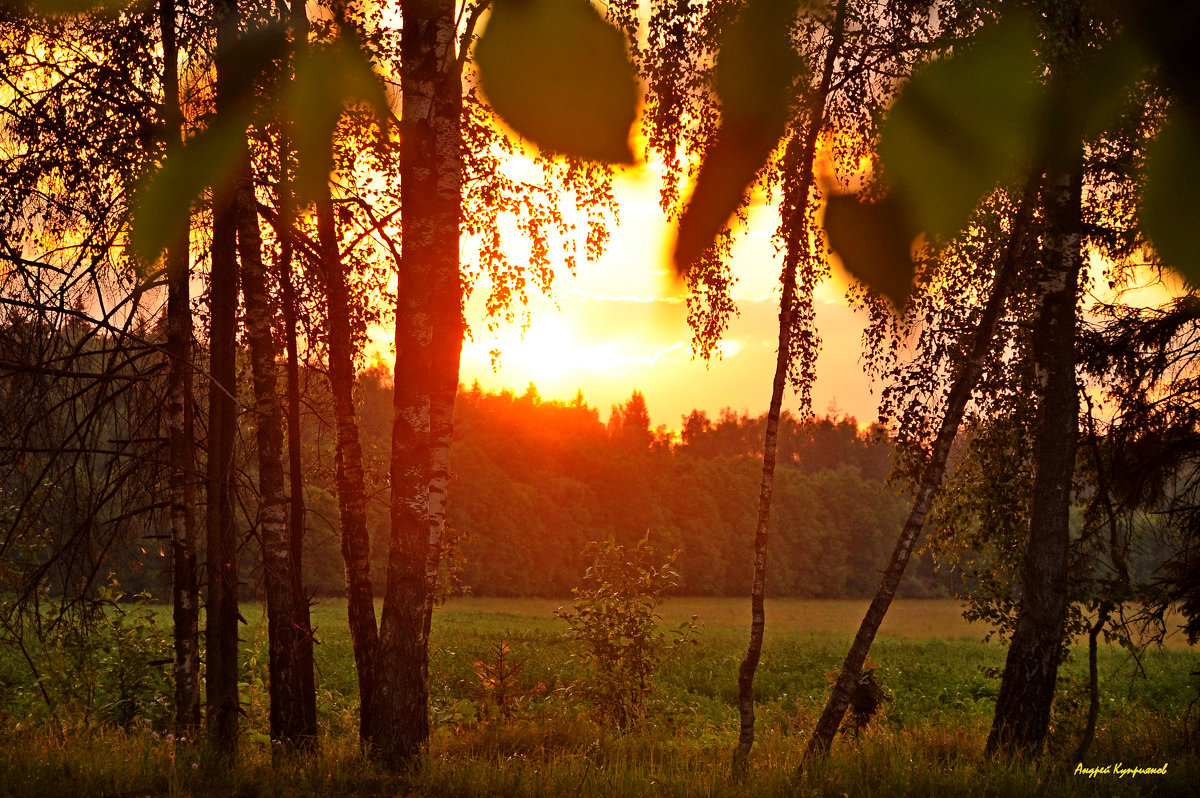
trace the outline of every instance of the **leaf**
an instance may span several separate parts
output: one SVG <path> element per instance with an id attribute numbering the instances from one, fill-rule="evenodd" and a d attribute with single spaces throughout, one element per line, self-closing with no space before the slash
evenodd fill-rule
<path id="1" fill-rule="evenodd" d="M 302 203 L 315 199 L 328 179 L 332 168 L 332 140 L 338 120 L 347 105 L 362 104 L 371 107 L 380 118 L 387 118 L 388 106 L 382 83 L 372 68 L 369 58 L 353 39 L 343 38 L 332 44 L 312 46 L 305 50 L 296 60 L 294 81 L 285 99 L 284 111 L 294 122 L 294 138 L 297 154 L 297 195 Z"/>
<path id="2" fill-rule="evenodd" d="M 1079 138 L 1091 139 L 1109 130 L 1120 121 L 1121 114 L 1130 105 L 1131 93 L 1138 80 L 1143 78 L 1152 63 L 1141 45 L 1130 37 L 1118 37 L 1098 50 L 1089 50 L 1080 55 L 1078 63 L 1065 75 L 1057 77 L 1063 82 L 1056 96 L 1066 100 L 1047 104 L 1044 123 L 1050 137 L 1066 144 L 1064 155 L 1077 159 Z"/>
<path id="3" fill-rule="evenodd" d="M 797 4 L 772 0 L 752 0 L 722 38 L 713 84 L 722 108 L 722 121 L 714 144 L 706 153 L 691 198 L 680 220 L 674 256 L 675 270 L 682 276 L 704 255 L 743 201 L 747 191 L 784 132 L 790 114 L 795 82 L 806 66 L 792 45 L 790 31 Z"/>
<path id="4" fill-rule="evenodd" d="M 235 168 L 238 155 L 244 145 L 246 129 L 250 121 L 249 114 L 240 114 L 214 124 L 189 139 L 186 143 L 169 151 L 160 169 L 143 180 L 135 192 L 131 242 L 135 254 L 143 263 L 153 263 L 171 239 L 183 231 L 189 223 L 191 206 L 206 188 L 229 178 Z"/>
<path id="5" fill-rule="evenodd" d="M 637 113 L 638 91 L 635 71 L 627 56 L 623 34 L 604 19 L 588 0 L 496 0 L 488 24 L 475 46 L 474 59 L 478 67 L 481 86 L 490 105 L 513 130 L 546 151 L 610 163 L 633 163 L 629 134 Z"/>
<path id="6" fill-rule="evenodd" d="M 248 31 L 217 54 L 221 73 L 236 76 L 225 90 L 234 92 L 220 101 L 226 108 L 212 125 L 192 137 L 184 144 L 170 147 L 161 168 L 143 180 L 135 191 L 131 244 L 136 256 L 144 263 L 153 262 L 173 237 L 188 226 L 192 205 L 205 189 L 228 180 L 246 140 L 246 131 L 253 118 L 254 92 L 257 85 L 285 53 L 288 45 L 286 24 L 274 23 Z"/>
<path id="7" fill-rule="evenodd" d="M 914 276 L 914 265 L 911 255 L 911 247 L 916 234 L 900 201 L 892 195 L 871 203 L 861 202 L 855 195 L 833 195 L 828 197 L 824 219 L 824 227 L 829 245 L 836 252 L 846 269 L 858 280 L 889 299 L 896 309 L 902 308 L 910 295 Z"/>
<path id="8" fill-rule="evenodd" d="M 220 102 L 225 107 L 243 108 L 254 102 L 255 91 L 265 77 L 274 73 L 279 62 L 287 54 L 289 25 L 283 22 L 272 22 L 242 33 L 230 43 L 219 50 L 216 57 L 218 73 L 229 77 L 222 77 L 219 90 L 227 93 Z"/>
<path id="9" fill-rule="evenodd" d="M 1181 273 L 1193 287 L 1200 287 L 1200 237 L 1197 233 L 1196 219 L 1200 217 L 1200 134 L 1193 116 L 1184 107 L 1176 106 L 1148 149 L 1145 188 L 1143 192 L 1141 214 L 1143 230 L 1151 240 L 1161 260 Z"/>
<path id="10" fill-rule="evenodd" d="M 879 148 L 884 177 L 911 201 L 914 221 L 921 230 L 949 238 L 963 228 L 978 202 L 1000 182 L 1009 178 L 1037 154 L 1046 89 L 1037 81 L 1036 39 L 1031 29 L 1020 21 L 1010 19 L 980 33 L 969 50 L 935 61 L 920 70 L 900 93 L 882 126 Z"/>

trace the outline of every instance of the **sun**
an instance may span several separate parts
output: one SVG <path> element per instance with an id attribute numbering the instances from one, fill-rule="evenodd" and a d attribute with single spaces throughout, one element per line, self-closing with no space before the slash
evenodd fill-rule
<path id="1" fill-rule="evenodd" d="M 487 350 L 490 358 L 492 351 L 496 353 L 499 367 L 508 377 L 510 381 L 533 382 L 541 386 L 548 386 L 557 382 L 570 373 L 585 365 L 586 353 L 578 344 L 567 320 L 560 314 L 544 313 L 533 317 L 527 328 L 513 325 L 502 328 L 494 335 L 486 333 L 477 336 L 476 347 Z"/>

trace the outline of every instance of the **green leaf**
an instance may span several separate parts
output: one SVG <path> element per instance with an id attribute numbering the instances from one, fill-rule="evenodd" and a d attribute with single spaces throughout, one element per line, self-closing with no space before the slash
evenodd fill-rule
<path id="1" fill-rule="evenodd" d="M 630 163 L 634 160 L 628 137 L 637 112 L 638 90 L 635 71 L 626 52 L 624 35 L 606 21 L 588 0 L 496 0 L 487 26 L 473 49 L 482 87 L 490 105 L 514 131 L 547 151 L 601 162 Z"/>
<path id="2" fill-rule="evenodd" d="M 790 31 L 797 3 L 774 0 L 752 0 L 723 36 L 714 75 L 714 85 L 722 110 L 722 121 L 713 146 L 707 151 L 688 206 L 680 220 L 674 256 L 675 269 L 683 275 L 702 257 L 743 201 L 747 191 L 784 132 L 791 112 L 795 82 L 806 66 L 792 45 Z"/>
<path id="3" fill-rule="evenodd" d="M 1020 20 L 1008 20 L 981 32 L 966 51 L 935 61 L 920 70 L 900 93 L 882 126 L 879 148 L 884 177 L 911 202 L 914 221 L 923 231 L 949 238 L 963 228 L 979 201 L 1000 182 L 1011 178 L 1037 155 L 1046 90 L 1039 81 L 1034 32 Z"/>
<path id="4" fill-rule="evenodd" d="M 870 203 L 863 203 L 853 195 L 833 195 L 828 198 L 824 218 L 824 226 L 829 245 L 838 255 L 846 269 L 858 280 L 889 299 L 896 309 L 902 308 L 910 295 L 914 276 L 914 265 L 911 255 L 911 246 L 916 235 L 900 202 L 892 196 Z"/>
<path id="5" fill-rule="evenodd" d="M 245 107 L 255 103 L 255 92 L 264 78 L 275 73 L 282 58 L 286 55 L 289 45 L 288 35 L 289 27 L 287 23 L 273 22 L 256 27 L 241 34 L 228 45 L 219 50 L 216 57 L 218 72 L 230 76 L 228 80 L 223 79 L 221 90 L 229 93 L 220 101 L 224 107 Z"/>
<path id="6" fill-rule="evenodd" d="M 160 169 L 143 180 L 135 192 L 131 242 L 135 255 L 144 263 L 153 263 L 171 239 L 187 228 L 193 204 L 206 188 L 229 179 L 235 167 L 238 155 L 245 143 L 246 129 L 250 121 L 249 114 L 239 114 L 218 122 L 190 138 L 186 143 L 169 151 Z"/>
<path id="7" fill-rule="evenodd" d="M 1148 149 L 1145 188 L 1143 192 L 1141 215 L 1143 230 L 1151 240 L 1161 260 L 1181 273 L 1193 287 L 1200 287 L 1200 236 L 1197 232 L 1196 221 L 1200 216 L 1200 132 L 1193 117 L 1183 108 L 1176 106 Z"/>
<path id="8" fill-rule="evenodd" d="M 1118 37 L 1098 50 L 1089 50 L 1080 55 L 1078 62 L 1064 75 L 1055 77 L 1062 82 L 1056 95 L 1065 101 L 1047 103 L 1044 125 L 1052 138 L 1064 143 L 1067 157 L 1078 158 L 1078 140 L 1095 138 L 1119 123 L 1121 115 L 1130 105 L 1131 93 L 1139 80 L 1145 77 L 1151 62 L 1141 45 L 1130 37 Z"/>
<path id="9" fill-rule="evenodd" d="M 371 107 L 380 118 L 387 118 L 388 105 L 381 81 L 372 68 L 369 58 L 352 39 L 344 38 L 332 44 L 313 46 L 305 50 L 296 60 L 294 81 L 285 99 L 285 112 L 294 122 L 294 138 L 297 154 L 297 194 L 302 203 L 315 199 L 328 179 L 332 166 L 332 141 L 337 123 L 347 105 L 363 104 Z"/>

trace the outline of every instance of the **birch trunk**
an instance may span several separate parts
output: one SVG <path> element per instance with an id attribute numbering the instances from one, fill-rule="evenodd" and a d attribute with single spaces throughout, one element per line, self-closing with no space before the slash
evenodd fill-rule
<path id="1" fill-rule="evenodd" d="M 929 509 L 944 476 L 947 459 L 972 392 L 980 377 L 1008 296 L 1015 282 L 1027 238 L 1031 211 L 1037 192 L 1037 180 L 1031 180 L 1027 186 L 1013 222 L 1003 261 L 973 337 L 971 349 L 951 387 L 941 424 L 922 474 L 911 509 L 881 582 L 856 635 L 831 694 L 809 742 L 806 756 L 827 752 L 842 722 L 873 641 L 891 603 L 924 526 Z"/>
<path id="2" fill-rule="evenodd" d="M 229 755 L 236 750 L 238 727 L 238 577 L 236 532 L 234 522 L 234 444 L 236 425 L 236 317 L 238 294 L 238 268 L 236 254 L 236 192 L 229 182 L 214 187 L 210 303 L 210 374 L 207 477 L 208 485 L 206 524 L 208 592 L 206 634 L 206 674 L 209 736 L 215 748 Z M 228 113 L 231 96 L 239 79 L 223 56 L 238 36 L 238 15 L 235 0 L 225 0 L 217 5 L 217 115 Z"/>
<path id="3" fill-rule="evenodd" d="M 186 227 L 169 243 L 165 255 L 168 289 L 167 313 L 168 395 L 168 420 L 172 586 L 174 638 L 175 724 L 177 734 L 193 738 L 201 722 L 200 707 L 197 562 L 196 557 L 195 476 L 196 466 L 193 417 L 192 324 L 190 301 L 190 230 Z M 160 0 L 159 19 L 164 58 L 163 75 L 165 138 L 168 148 L 177 147 L 183 141 L 183 122 L 179 99 L 178 53 L 175 0 Z"/>
<path id="4" fill-rule="evenodd" d="M 309 602 L 303 580 L 303 546 L 306 519 L 304 489 L 305 482 L 301 436 L 300 385 L 298 346 L 298 301 L 293 278 L 294 245 L 290 234 L 280 235 L 279 272 L 285 337 L 287 413 L 286 417 L 289 491 L 289 523 L 288 532 L 295 602 L 295 622 L 300 632 L 296 655 L 303 694 L 304 736 L 306 740 L 315 740 L 317 732 L 315 686 L 314 644 Z M 281 122 L 280 150 L 279 205 L 286 231 L 293 230 L 296 214 L 295 199 L 291 181 L 293 167 L 291 121 L 285 118 Z M 306 47 L 308 33 L 308 21 L 304 0 L 293 0 L 290 13 L 295 41 Z"/>
<path id="5" fill-rule="evenodd" d="M 1045 227 L 1038 317 L 1033 330 L 1034 355 L 1039 386 L 1039 402 L 1029 534 L 1022 575 L 1022 594 L 1015 627 L 1009 647 L 987 751 L 1035 755 L 1041 752 L 1049 725 L 1068 605 L 1068 554 L 1070 539 L 1069 513 L 1078 433 L 1079 400 L 1076 379 L 1077 292 L 1082 262 L 1082 175 L 1079 169 L 1050 174 L 1044 191 Z"/>
<path id="6" fill-rule="evenodd" d="M 333 397 L 336 437 L 335 463 L 341 533 L 341 548 L 345 566 L 348 616 L 359 686 L 360 710 L 360 734 L 366 744 L 373 742 L 376 681 L 376 662 L 379 643 L 370 570 L 370 553 L 366 511 L 367 504 L 362 450 L 353 397 L 355 378 L 347 280 L 339 249 L 331 195 L 327 183 L 317 203 L 318 232 L 327 299 L 329 362 L 329 378 Z"/>
<path id="7" fill-rule="evenodd" d="M 248 149 L 242 153 L 237 180 L 238 234 L 246 331 L 250 349 L 252 382 L 255 397 L 259 490 L 260 538 L 268 621 L 268 676 L 270 739 L 298 747 L 307 741 L 303 683 L 298 662 L 301 630 L 296 621 L 298 603 L 288 530 L 288 504 L 285 492 L 283 460 L 283 416 L 278 391 L 276 342 L 272 329 L 272 315 L 261 248 L 261 239 L 250 155 Z"/>
<path id="8" fill-rule="evenodd" d="M 796 309 L 797 272 L 800 260 L 808 244 L 807 235 L 816 145 L 822 127 L 834 66 L 843 42 L 846 0 L 840 0 L 834 18 L 820 83 L 810 99 L 807 126 L 802 135 L 794 135 L 789 139 L 784 159 L 790 178 L 785 183 L 782 203 L 786 243 L 779 321 L 777 357 L 763 447 L 763 461 L 754 544 L 754 566 L 751 596 L 751 624 L 749 645 L 738 671 L 739 740 L 733 758 L 734 773 L 746 770 L 755 732 L 753 681 L 761 655 L 765 623 L 764 607 L 767 545 L 782 400 L 793 355 L 793 315 Z"/>
<path id="9" fill-rule="evenodd" d="M 410 0 L 403 4 L 402 74 L 403 116 L 406 123 L 401 165 L 403 238 L 397 308 L 394 413 L 391 465 L 392 505 L 388 577 L 380 634 L 379 734 L 374 741 L 385 763 L 399 767 L 412 760 L 428 737 L 428 616 L 431 600 L 429 571 L 436 568 L 448 464 L 448 448 L 461 347 L 461 280 L 459 272 L 459 241 L 461 169 L 461 85 L 455 58 L 455 9 L 453 0 Z"/>

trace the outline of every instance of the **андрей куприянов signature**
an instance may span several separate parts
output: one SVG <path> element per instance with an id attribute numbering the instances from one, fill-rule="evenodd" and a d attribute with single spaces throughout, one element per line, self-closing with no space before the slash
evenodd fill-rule
<path id="1" fill-rule="evenodd" d="M 1134 777 L 1141 775 L 1165 775 L 1169 763 L 1165 763 L 1159 767 L 1151 767 L 1129 766 L 1122 763 L 1117 763 L 1106 765 L 1087 767 L 1080 763 L 1075 768 L 1074 775 L 1094 778 L 1099 776 Z"/>

